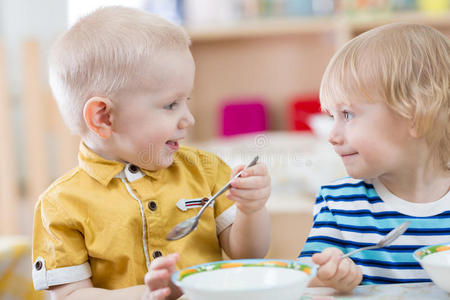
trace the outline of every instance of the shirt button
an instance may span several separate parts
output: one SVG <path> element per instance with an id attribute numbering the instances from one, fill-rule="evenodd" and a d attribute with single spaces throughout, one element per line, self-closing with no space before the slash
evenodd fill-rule
<path id="1" fill-rule="evenodd" d="M 42 269 L 42 262 L 41 261 L 37 261 L 35 264 L 36 271 L 37 269 L 38 271 Z"/>
<path id="2" fill-rule="evenodd" d="M 157 205 L 155 201 L 151 201 L 148 203 L 148 207 L 151 211 L 155 211 L 157 209 Z"/>
<path id="3" fill-rule="evenodd" d="M 130 166 L 129 164 L 128 170 L 132 173 L 134 174 L 138 172 L 139 170 L 137 166 L 132 164 Z"/>
<path id="4" fill-rule="evenodd" d="M 155 258 L 155 259 L 161 256 L 162 256 L 162 252 L 158 250 L 155 250 L 153 253 L 153 258 Z"/>

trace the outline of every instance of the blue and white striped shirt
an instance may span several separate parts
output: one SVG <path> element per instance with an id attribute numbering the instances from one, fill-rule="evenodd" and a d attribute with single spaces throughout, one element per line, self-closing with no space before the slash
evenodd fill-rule
<path id="1" fill-rule="evenodd" d="M 440 199 L 430 203 L 414 203 L 403 200 L 389 192 L 378 180 L 365 181 L 349 178 L 345 178 L 322 187 L 316 201 L 314 208 L 314 223 L 308 238 L 300 255 L 299 260 L 306 263 L 311 263 L 311 256 L 329 247 L 336 247 L 346 253 L 358 248 L 375 244 L 391 230 L 406 221 L 410 222 L 408 230 L 388 247 L 360 252 L 351 257 L 355 263 L 362 268 L 363 276 L 362 284 L 376 284 L 426 282 L 431 281 L 426 273 L 414 259 L 412 254 L 418 247 L 450 241 L 450 192 Z"/>

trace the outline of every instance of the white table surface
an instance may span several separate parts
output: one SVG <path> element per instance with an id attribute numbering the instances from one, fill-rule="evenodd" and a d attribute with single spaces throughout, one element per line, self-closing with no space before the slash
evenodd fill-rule
<path id="1" fill-rule="evenodd" d="M 432 283 L 415 283 L 413 284 L 394 284 L 386 285 L 382 284 L 378 285 L 371 285 L 359 286 L 350 293 L 348 294 L 339 294 L 334 289 L 328 288 L 307 288 L 300 300 L 353 300 L 357 299 L 386 300 L 446 300 L 450 299 L 450 295 Z M 196 300 L 194 299 L 189 299 L 183 296 L 177 300 Z M 283 300 L 281 299 L 273 299 L 276 300 Z"/>
<path id="2" fill-rule="evenodd" d="M 389 284 L 371 285 L 359 286 L 353 290 L 351 294 L 345 294 L 345 295 L 337 293 L 334 289 L 328 288 L 307 288 L 301 300 L 326 300 L 337 299 L 341 300 L 348 299 L 358 299 L 401 300 L 405 299 L 422 300 L 445 300 L 450 299 L 450 295 L 433 283 L 414 283 L 412 284 Z"/>

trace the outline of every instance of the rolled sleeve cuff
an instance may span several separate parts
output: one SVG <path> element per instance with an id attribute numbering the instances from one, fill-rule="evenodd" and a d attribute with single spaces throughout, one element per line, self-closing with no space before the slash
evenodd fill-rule
<path id="1" fill-rule="evenodd" d="M 225 229 L 229 226 L 234 223 L 236 212 L 236 205 L 233 205 L 230 207 L 222 213 L 217 217 L 216 218 L 216 230 L 218 235 Z"/>
<path id="2" fill-rule="evenodd" d="M 88 262 L 76 266 L 64 267 L 51 270 L 46 270 L 45 259 L 39 256 L 34 263 L 32 273 L 33 283 L 35 290 L 43 290 L 47 289 L 52 286 L 74 282 L 90 278 L 92 275 L 90 266 Z"/>

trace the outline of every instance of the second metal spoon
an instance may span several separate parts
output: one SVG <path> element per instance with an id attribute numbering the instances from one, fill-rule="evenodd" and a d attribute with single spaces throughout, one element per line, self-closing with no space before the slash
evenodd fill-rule
<path id="1" fill-rule="evenodd" d="M 389 245 L 406 231 L 410 223 L 409 221 L 403 223 L 399 226 L 390 231 L 387 235 L 382 238 L 376 245 L 360 248 L 343 255 L 342 258 L 348 257 L 353 255 L 361 251 L 365 250 L 376 249 L 384 247 Z"/>
<path id="2" fill-rule="evenodd" d="M 244 170 L 256 164 L 258 159 L 257 155 L 245 168 L 238 173 L 224 186 L 213 196 L 206 202 L 200 210 L 197 215 L 180 223 L 173 228 L 166 236 L 166 240 L 172 241 L 173 240 L 177 240 L 187 235 L 191 232 L 196 228 L 200 218 L 204 211 L 210 204 L 214 200 L 219 196 L 225 192 L 230 186 L 231 188 L 231 183 L 235 178 L 239 177 Z"/>

